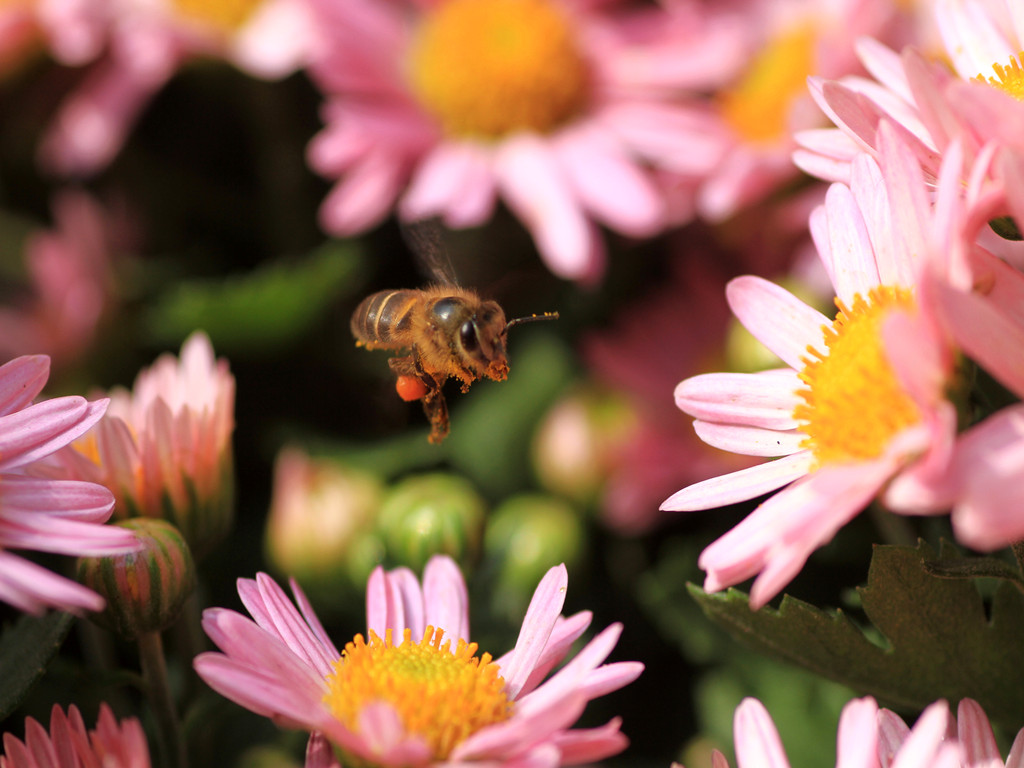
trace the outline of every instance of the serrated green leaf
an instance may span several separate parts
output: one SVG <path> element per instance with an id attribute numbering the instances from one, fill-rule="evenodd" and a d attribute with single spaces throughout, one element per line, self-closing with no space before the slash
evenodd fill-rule
<path id="1" fill-rule="evenodd" d="M 145 316 L 146 326 L 153 341 L 164 345 L 177 343 L 197 328 L 204 329 L 211 337 L 219 352 L 230 353 L 259 351 L 264 355 L 278 350 L 309 329 L 338 297 L 345 285 L 356 286 L 355 278 L 361 265 L 361 254 L 353 243 L 330 243 L 299 260 L 276 261 L 251 272 L 219 280 L 192 280 L 178 283 L 161 295 Z"/>
<path id="2" fill-rule="evenodd" d="M 48 664 L 59 649 L 74 620 L 74 616 L 61 612 L 52 612 L 40 617 L 24 615 L 0 634 L 0 720 L 6 719 L 19 705 L 31 687 L 45 671 Z"/>
<path id="3" fill-rule="evenodd" d="M 864 611 L 885 642 L 885 647 L 875 643 L 841 611 L 820 609 L 790 597 L 784 597 L 779 609 L 750 610 L 747 596 L 736 590 L 711 596 L 692 585 L 690 591 L 708 616 L 756 649 L 791 662 L 899 708 L 920 709 L 941 697 L 954 702 L 968 696 L 978 701 L 993 721 L 1012 731 L 1020 727 L 1024 707 L 1024 606 L 1019 591 L 1009 582 L 1001 582 L 994 592 L 989 617 L 983 598 L 971 580 L 939 578 L 929 573 L 925 563 L 938 559 L 933 549 L 923 542 L 917 547 L 876 546 L 866 587 L 860 590 Z M 952 558 L 943 550 L 942 559 Z"/>

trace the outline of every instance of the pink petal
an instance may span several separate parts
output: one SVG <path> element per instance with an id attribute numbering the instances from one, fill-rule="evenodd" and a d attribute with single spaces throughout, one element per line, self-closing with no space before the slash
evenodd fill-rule
<path id="1" fill-rule="evenodd" d="M 586 610 L 565 618 L 559 616 L 541 656 L 519 693 L 520 697 L 527 694 L 538 686 L 556 665 L 562 661 L 575 641 L 579 639 L 592 620 L 592 614 Z M 514 649 L 495 660 L 500 669 L 505 669 L 515 652 Z"/>
<path id="2" fill-rule="evenodd" d="M 886 709 L 880 709 L 877 714 L 878 726 L 878 757 L 883 768 L 888 768 L 902 745 L 910 733 L 910 729 L 900 717 L 890 710 Z"/>
<path id="3" fill-rule="evenodd" d="M 836 768 L 863 768 L 877 765 L 878 739 L 878 727 L 877 723 L 878 707 L 872 697 L 851 700 L 843 709 L 838 727 L 837 742 L 837 757 Z"/>
<path id="4" fill-rule="evenodd" d="M 321 205 L 319 215 L 320 224 L 327 232 L 342 237 L 360 233 L 378 224 L 385 218 L 395 201 L 408 174 L 406 163 L 392 154 L 377 150 L 367 154 L 348 170 L 343 180 L 335 185 Z"/>
<path id="5" fill-rule="evenodd" d="M 469 640 L 469 600 L 466 585 L 458 565 L 448 556 L 434 556 L 428 562 L 423 573 L 423 601 L 426 608 L 425 623 L 444 630 L 446 638 L 451 639 L 453 651 L 458 639 Z"/>
<path id="6" fill-rule="evenodd" d="M 776 430 L 795 429 L 799 424 L 793 417 L 793 408 L 802 401 L 795 392 L 805 387 L 793 370 L 786 369 L 751 374 L 735 373 L 704 374 L 689 378 L 677 385 L 674 394 L 676 404 L 680 409 L 702 421 L 739 425 L 746 425 Z"/>
<path id="7" fill-rule="evenodd" d="M 487 220 L 492 213 L 495 201 L 495 179 L 491 169 L 490 154 L 484 148 L 468 142 L 445 142 L 438 145 L 424 157 L 414 172 L 408 189 L 400 201 L 399 209 L 402 219 L 410 221 L 442 215 L 447 226 L 456 227 L 476 226 Z"/>
<path id="8" fill-rule="evenodd" d="M 586 281 L 595 279 L 603 270 L 603 249 L 599 235 L 583 214 L 580 204 L 562 173 L 550 146 L 535 137 L 524 135 L 505 142 L 498 151 L 495 160 L 499 186 L 509 206 L 531 232 L 541 255 L 553 273 L 563 278 Z"/>
<path id="9" fill-rule="evenodd" d="M 867 228 L 859 207 L 850 189 L 846 186 L 834 184 L 827 191 L 825 204 L 830 242 L 829 249 L 832 265 L 830 272 L 833 276 L 836 295 L 849 306 L 856 294 L 866 297 L 870 289 L 879 285 L 879 274 Z M 863 165 L 858 161 L 854 169 L 856 174 Z"/>
<path id="10" fill-rule="evenodd" d="M 733 453 L 763 457 L 776 457 L 793 454 L 804 449 L 807 435 L 797 430 L 783 431 L 764 429 L 753 427 L 712 423 L 696 420 L 694 426 L 697 436 L 704 442 L 713 447 Z"/>
<path id="11" fill-rule="evenodd" d="M 593 763 L 621 752 L 628 746 L 628 739 L 621 732 L 621 718 L 614 718 L 602 727 L 589 729 L 573 729 L 557 735 L 553 740 L 561 752 L 561 765 L 571 765 Z"/>
<path id="12" fill-rule="evenodd" d="M 789 763 L 782 746 L 781 740 L 768 712 L 760 702 L 752 698 L 745 698 L 736 710 L 734 717 L 734 742 L 738 765 L 742 768 L 751 768 L 756 765 L 765 768 L 789 768 Z"/>
<path id="13" fill-rule="evenodd" d="M 0 417 L 19 411 L 29 406 L 42 389 L 48 378 L 50 366 L 50 358 L 45 355 L 25 355 L 14 359 L 0 366 Z"/>
<path id="14" fill-rule="evenodd" d="M 795 454 L 696 483 L 677 492 L 660 505 L 660 509 L 670 511 L 695 511 L 715 508 L 755 498 L 785 485 L 807 474 L 815 463 L 810 450 Z"/>
<path id="15" fill-rule="evenodd" d="M 776 284 L 758 277 L 749 275 L 733 279 L 727 284 L 726 291 L 728 302 L 734 314 L 753 335 L 794 370 L 802 370 L 808 347 L 824 348 L 823 326 L 831 326 L 830 320 Z"/>
<path id="16" fill-rule="evenodd" d="M 36 564 L 21 558 L 9 552 L 0 551 L 0 600 L 28 613 L 41 614 L 47 606 L 80 614 L 86 611 L 101 611 L 105 604 L 104 599 L 93 591 L 75 582 L 60 576 Z"/>
<path id="17" fill-rule="evenodd" d="M 72 396 L 46 400 L 0 417 L 0 471 L 25 465 L 50 454 L 81 436 L 103 416 L 108 403 L 106 399 L 88 402 L 84 398 Z"/>
<path id="18" fill-rule="evenodd" d="M 966 698 L 960 701 L 957 712 L 957 719 L 958 736 L 963 764 L 975 768 L 981 768 L 985 766 L 1003 768 L 1004 765 L 989 721 L 984 711 L 976 701 Z"/>
<path id="19" fill-rule="evenodd" d="M 576 196 L 593 216 L 611 228 L 633 237 L 648 237 L 657 233 L 663 226 L 665 213 L 662 199 L 651 180 L 626 153 L 617 139 L 594 123 L 567 130 L 558 138 L 557 157 L 566 173 Z"/>
<path id="20" fill-rule="evenodd" d="M 505 690 L 510 699 L 514 700 L 519 696 L 531 674 L 541 658 L 565 599 L 568 576 L 564 564 L 549 569 L 538 585 L 528 608 L 511 658 L 501 671 L 505 681 Z"/>

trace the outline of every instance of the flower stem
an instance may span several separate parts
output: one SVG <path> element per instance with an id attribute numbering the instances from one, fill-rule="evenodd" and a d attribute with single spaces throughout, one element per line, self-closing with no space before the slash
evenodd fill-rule
<path id="1" fill-rule="evenodd" d="M 1012 550 L 1019 569 L 1024 576 L 1024 542 L 1016 542 L 1012 544 Z"/>
<path id="2" fill-rule="evenodd" d="M 138 638 L 139 656 L 148 699 L 155 716 L 160 738 L 160 746 L 165 768 L 186 768 L 185 755 L 181 741 L 179 725 L 169 684 L 161 634 L 154 631 L 141 634 Z"/>

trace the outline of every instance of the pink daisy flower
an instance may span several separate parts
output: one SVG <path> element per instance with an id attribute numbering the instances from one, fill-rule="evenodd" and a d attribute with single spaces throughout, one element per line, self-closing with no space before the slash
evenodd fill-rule
<path id="1" fill-rule="evenodd" d="M 978 550 L 994 550 L 1024 540 L 1024 520 L 1019 513 L 1024 494 L 1024 404 L 1004 407 L 964 432 L 956 442 L 944 471 L 940 475 L 909 473 L 893 482 L 886 499 L 911 513 L 934 514 L 951 510 L 951 520 L 957 540 Z M 932 295 L 936 313 L 958 346 L 1018 398 L 1024 399 L 1024 368 L 1020 363 L 1020 344 L 1024 343 L 1024 275 L 997 262 L 980 283 L 988 287 L 986 294 L 956 288 L 939 280 L 930 281 L 928 294 Z"/>
<path id="2" fill-rule="evenodd" d="M 957 743 L 946 739 L 950 718 L 947 705 L 944 701 L 935 702 L 925 710 L 911 731 L 904 725 L 899 739 L 891 739 L 891 713 L 880 711 L 872 698 L 851 700 L 844 708 L 838 725 L 836 765 L 845 768 L 916 768 L 923 765 L 932 768 L 956 768 L 979 765 L 975 763 L 960 763 Z M 789 768 L 790 764 L 775 726 L 765 707 L 757 699 L 747 698 L 737 707 L 734 718 L 734 743 L 737 768 Z M 716 749 L 711 758 L 712 768 L 728 768 L 728 760 Z M 683 768 L 676 763 L 672 768 Z"/>
<path id="3" fill-rule="evenodd" d="M 33 404 L 49 376 L 49 359 L 44 356 L 23 356 L 0 366 L 0 599 L 26 612 L 40 613 L 48 606 L 77 612 L 102 610 L 105 601 L 92 591 L 12 553 L 10 549 L 24 549 L 75 556 L 116 554 L 137 548 L 132 532 L 102 524 L 110 517 L 114 499 L 106 488 L 89 482 L 49 480 L 24 476 L 24 468 L 78 438 L 101 418 L 107 406 L 107 400 L 88 401 L 76 396 L 56 398 Z"/>
<path id="4" fill-rule="evenodd" d="M 92 347 L 102 322 L 109 313 L 113 301 L 114 269 L 113 258 L 117 250 L 118 222 L 93 199 L 82 191 L 64 190 L 53 201 L 54 228 L 32 232 L 25 244 L 24 257 L 32 292 L 17 308 L 0 306 L 0 358 L 36 351 L 49 355 L 55 368 L 68 365 L 81 357 Z"/>
<path id="5" fill-rule="evenodd" d="M 55 455 L 51 461 L 36 466 L 35 470 L 48 476 L 82 479 L 103 484 L 113 492 L 116 499 L 115 516 L 122 519 L 143 516 L 169 519 L 185 536 L 196 557 L 202 556 L 226 534 L 233 518 L 234 494 L 231 436 L 234 428 L 235 381 L 226 360 L 216 358 L 208 336 L 197 331 L 184 342 L 179 359 L 167 353 L 138 375 L 131 393 L 121 388 L 111 389 L 108 413 L 86 437 Z"/>
<path id="6" fill-rule="evenodd" d="M 225 59 L 245 72 L 259 78 L 276 79 L 292 73 L 306 62 L 317 42 L 304 0 L 110 0 L 100 4 L 96 15 L 103 21 L 105 50 L 77 90 L 62 104 L 40 147 L 41 162 L 49 170 L 65 175 L 87 176 L 103 169 L 119 151 L 140 112 L 186 60 L 199 56 Z"/>
<path id="7" fill-rule="evenodd" d="M 455 562 L 437 555 L 425 567 L 422 586 L 409 569 L 374 570 L 367 587 L 368 637 L 358 634 L 339 651 L 327 636 L 301 590 L 292 582 L 297 609 L 275 582 L 262 573 L 254 580 L 239 580 L 239 594 L 255 621 L 233 611 L 215 608 L 204 611 L 203 628 L 223 653 L 203 653 L 195 659 L 195 669 L 216 691 L 283 726 L 312 731 L 310 754 L 315 764 L 330 765 L 316 734 L 321 733 L 345 757 L 360 765 L 393 766 L 478 765 L 482 766 L 557 765 L 591 762 L 621 751 L 627 745 L 618 718 L 596 729 L 572 729 L 588 701 L 633 681 L 643 669 L 637 661 L 603 664 L 621 632 L 621 625 L 611 625 L 586 644 L 578 654 L 548 678 L 591 622 L 589 612 L 560 617 L 568 582 L 565 566 L 553 567 L 541 581 L 530 604 L 515 648 L 494 661 L 487 652 L 477 657 L 477 644 L 469 642 L 467 587 Z"/>
<path id="8" fill-rule="evenodd" d="M 672 4 L 673 13 L 657 7 L 622 9 L 623 3 L 577 0 L 401 0 L 397 2 L 311 0 L 325 38 L 324 52 L 309 69 L 327 98 L 323 113 L 326 126 L 309 147 L 309 164 L 322 175 L 340 179 L 322 205 L 320 216 L 325 231 L 345 237 L 375 226 L 395 207 L 403 221 L 438 216 L 450 227 L 479 226 L 489 219 L 499 196 L 530 230 L 542 258 L 556 276 L 583 281 L 596 279 L 603 270 L 604 250 L 597 223 L 633 238 L 656 235 L 670 220 L 667 203 L 652 168 L 700 180 L 721 155 L 717 124 L 703 100 L 677 96 L 716 86 L 740 61 L 744 33 L 734 18 L 683 0 Z"/>
<path id="9" fill-rule="evenodd" d="M 756 609 L 777 594 L 798 572 L 811 554 L 874 498 L 893 477 L 916 464 L 923 478 L 944 465 L 955 437 L 956 410 L 943 394 L 952 376 L 953 350 L 917 296 L 917 278 L 927 258 L 944 265 L 962 219 L 958 162 L 951 163 L 934 208 L 927 201 L 922 175 L 908 150 L 883 126 L 882 152 L 886 173 L 866 154 L 854 160 L 850 187 L 834 184 L 809 221 L 815 244 L 836 292 L 839 313 L 833 322 L 774 283 L 752 276 L 736 278 L 727 287 L 727 298 L 736 317 L 789 367 L 752 374 L 723 373 L 697 376 L 681 382 L 675 392 L 676 405 L 693 416 L 698 435 L 713 446 L 744 454 L 782 458 L 689 486 L 663 502 L 668 510 L 706 510 L 750 499 L 786 486 L 703 552 L 698 563 L 708 572 L 704 588 L 712 592 L 757 575 L 749 598 Z"/>
<path id="10" fill-rule="evenodd" d="M 792 164 L 793 132 L 819 126 L 823 120 L 807 90 L 807 78 L 812 75 L 834 79 L 860 69 L 854 51 L 854 40 L 863 35 L 881 36 L 895 18 L 894 4 L 885 0 L 784 0 L 770 0 L 759 3 L 747 3 L 746 22 L 756 38 L 748 47 L 755 52 L 735 81 L 715 94 L 714 105 L 726 147 L 721 159 L 698 192 L 697 207 L 701 216 L 712 221 L 721 221 L 792 180 L 799 172 Z"/>
<path id="11" fill-rule="evenodd" d="M 0 768 L 119 768 L 148 768 L 151 764 L 148 747 L 143 729 L 136 718 L 128 718 L 118 721 L 107 704 L 101 703 L 96 728 L 88 731 L 77 707 L 71 704 L 66 715 L 57 704 L 52 707 L 49 732 L 37 721 L 30 717 L 26 719 L 24 742 L 7 732 L 3 736 L 3 753 L 0 757 Z"/>
<path id="12" fill-rule="evenodd" d="M 1024 138 L 1024 70 L 1018 57 L 1024 48 L 1024 16 L 1018 4 L 982 2 L 975 0 L 939 0 L 932 8 L 944 47 L 937 60 L 930 60 L 912 47 L 897 53 L 872 38 L 858 41 L 858 55 L 873 78 L 845 77 L 833 82 L 823 77 L 810 79 L 812 95 L 837 128 L 805 131 L 795 137 L 802 148 L 793 153 L 796 164 L 810 174 L 828 180 L 847 182 L 851 159 L 862 150 L 878 156 L 878 124 L 883 120 L 892 123 L 904 142 L 911 148 L 929 179 L 937 177 L 942 158 L 955 140 L 964 153 L 969 167 L 983 172 L 993 187 L 988 190 L 988 218 L 1004 214 L 1007 204 L 1016 218 L 1024 217 Z"/>
<path id="13" fill-rule="evenodd" d="M 1019 730 L 1004 764 L 987 716 L 979 704 L 973 700 L 965 698 L 958 704 L 955 728 L 960 767 L 965 768 L 1024 768 L 1024 729 Z M 895 759 L 906 744 L 910 744 L 927 714 L 923 715 L 912 731 L 897 714 L 885 709 L 878 711 L 879 735 L 879 758 L 883 768 L 888 768 L 895 764 Z"/>

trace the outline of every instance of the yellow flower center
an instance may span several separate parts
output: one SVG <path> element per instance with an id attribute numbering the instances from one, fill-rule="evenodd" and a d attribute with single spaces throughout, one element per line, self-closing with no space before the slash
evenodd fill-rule
<path id="1" fill-rule="evenodd" d="M 754 59 L 746 74 L 733 88 L 723 91 L 719 98 L 722 113 L 729 124 L 740 137 L 753 143 L 771 143 L 787 135 L 789 127 L 788 122 L 791 105 L 796 98 L 807 94 L 806 78 L 814 71 L 815 28 L 808 24 L 791 29 L 768 43 Z"/>
<path id="2" fill-rule="evenodd" d="M 992 64 L 997 77 L 986 77 L 980 74 L 974 78 L 977 82 L 985 83 L 1005 92 L 1019 101 L 1024 101 L 1024 70 L 1018 60 L 1024 58 L 1024 52 L 1020 52 L 1017 57 L 1011 56 L 1009 65 L 1005 67 L 997 63 Z"/>
<path id="3" fill-rule="evenodd" d="M 410 629 L 405 629 L 403 642 L 397 646 L 393 645 L 391 629 L 387 630 L 384 641 L 371 630 L 368 644 L 360 634 L 347 644 L 327 681 L 330 689 L 324 699 L 335 717 L 349 729 L 358 733 L 359 713 L 370 703 L 383 702 L 391 706 L 400 718 L 406 733 L 422 737 L 431 750 L 433 760 L 444 760 L 457 745 L 479 729 L 508 719 L 513 711 L 504 690 L 504 681 L 488 653 L 476 658 L 477 644 L 459 639 L 454 654 L 450 649 L 451 640 L 442 641 L 443 630 L 428 626 L 420 642 L 412 643 Z"/>
<path id="4" fill-rule="evenodd" d="M 880 332 L 885 317 L 892 311 L 916 312 L 916 303 L 910 291 L 904 288 L 880 287 L 870 291 L 867 301 L 857 294 L 851 308 L 836 299 L 839 312 L 831 327 L 825 327 L 825 353 L 809 348 L 812 359 L 806 360 L 800 378 L 808 388 L 797 391 L 804 401 L 793 410 L 794 419 L 804 422 L 800 428 L 807 436 L 803 446 L 812 450 L 818 465 L 875 459 L 881 455 L 892 438 L 906 428 L 920 422 L 921 414 L 917 406 L 899 383 L 887 358 Z"/>
<path id="5" fill-rule="evenodd" d="M 425 18 L 413 47 L 410 61 L 412 86 L 422 105 L 439 120 L 446 134 L 463 137 L 496 138 L 517 131 L 548 132 L 573 118 L 584 107 L 589 91 L 588 68 L 580 51 L 569 19 L 547 0 L 447 0 Z"/>
<path id="6" fill-rule="evenodd" d="M 261 4 L 262 0 L 173 0 L 174 5 L 181 15 L 225 32 L 234 32 L 244 25 L 257 7 Z"/>

